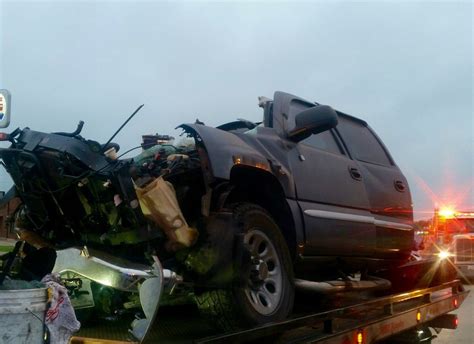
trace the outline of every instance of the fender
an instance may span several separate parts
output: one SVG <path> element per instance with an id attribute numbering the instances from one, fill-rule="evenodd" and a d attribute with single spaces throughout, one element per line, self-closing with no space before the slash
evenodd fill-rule
<path id="1" fill-rule="evenodd" d="M 250 138 L 246 140 L 230 132 L 215 128 L 197 124 L 182 124 L 177 128 L 181 128 L 186 132 L 193 135 L 198 143 L 202 144 L 207 152 L 211 172 L 213 177 L 227 180 L 231 179 L 231 170 L 238 165 L 242 167 L 246 165 L 254 169 L 260 169 L 264 172 L 273 175 L 282 188 L 294 222 L 296 239 L 296 245 L 304 245 L 304 228 L 301 211 L 296 201 L 296 196 L 294 188 L 294 183 L 289 173 L 278 173 L 280 166 L 277 164 L 282 164 L 286 171 L 286 162 L 280 162 L 277 157 L 268 158 L 253 146 Z M 269 150 L 268 154 L 272 156 L 270 152 L 277 149 L 276 145 L 279 139 L 276 135 L 275 138 L 268 141 L 265 148 L 261 147 L 263 152 Z M 261 142 L 255 142 L 255 146 L 262 146 Z M 241 161 L 236 161 L 238 157 Z"/>
<path id="2" fill-rule="evenodd" d="M 275 135 L 259 135 L 258 139 L 251 135 L 239 134 L 239 135 L 219 129 L 202 125 L 190 124 L 183 124 L 177 127 L 194 136 L 197 143 L 202 144 L 207 152 L 208 162 L 212 176 L 219 179 L 230 180 L 232 168 L 238 165 L 242 167 L 247 166 L 252 168 L 261 170 L 272 175 L 278 180 L 284 191 L 286 197 L 292 199 L 296 199 L 296 192 L 294 182 L 290 173 L 287 158 L 281 147 L 281 140 L 279 136 Z M 259 128 L 265 130 L 270 128 Z"/>
<path id="3" fill-rule="evenodd" d="M 182 124 L 176 128 L 182 128 L 185 132 L 193 134 L 198 141 L 200 139 L 206 150 L 209 157 L 209 161 L 212 173 L 215 178 L 219 178 L 229 180 L 232 167 L 237 164 L 247 165 L 265 170 L 272 173 L 272 170 L 267 158 L 266 158 L 254 148 L 237 136 L 231 133 L 215 128 L 197 124 Z"/>

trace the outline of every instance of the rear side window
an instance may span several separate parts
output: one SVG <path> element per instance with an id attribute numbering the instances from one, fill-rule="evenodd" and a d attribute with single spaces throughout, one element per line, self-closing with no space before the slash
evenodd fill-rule
<path id="1" fill-rule="evenodd" d="M 301 143 L 319 149 L 332 153 L 337 154 L 342 154 L 341 150 L 332 133 L 328 130 L 317 134 L 313 134 L 307 138 L 301 141 Z"/>
<path id="2" fill-rule="evenodd" d="M 344 116 L 339 116 L 339 122 L 337 126 L 338 131 L 340 132 L 350 151 L 355 159 L 366 162 L 387 166 L 392 166 L 391 162 L 387 154 L 377 138 L 374 135 L 364 124 L 346 117 Z"/>

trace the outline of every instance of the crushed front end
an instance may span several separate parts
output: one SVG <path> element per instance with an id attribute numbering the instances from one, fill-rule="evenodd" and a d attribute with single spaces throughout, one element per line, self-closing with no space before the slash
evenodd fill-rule
<path id="1" fill-rule="evenodd" d="M 95 141 L 85 139 L 79 135 L 81 126 L 73 133 L 43 133 L 28 129 L 16 130 L 8 136 L 12 146 L 0 150 L 0 158 L 14 182 L 21 204 L 15 214 L 14 225 L 20 239 L 26 242 L 25 256 L 32 251 L 36 257 L 53 250 L 56 254 L 53 271 L 61 275 L 78 309 L 87 309 L 99 306 L 101 312 L 110 315 L 138 308 L 142 309 L 142 318 L 133 321 L 131 332 L 138 340 L 143 340 L 155 316 L 163 294 L 180 295 L 177 286 L 182 284 L 184 274 L 192 280 L 204 280 L 207 274 L 228 251 L 222 250 L 216 253 L 219 238 L 209 245 L 208 234 L 200 235 L 217 224 L 202 213 L 209 215 L 209 208 L 202 205 L 209 190 L 202 168 L 202 154 L 192 138 L 180 147 L 166 142 L 148 142 L 141 153 L 133 159 L 117 159 L 115 152 L 120 148 L 116 144 L 102 145 Z M 185 296 L 192 291 L 185 286 L 181 294 Z M 28 279 L 40 278 L 31 272 Z M 232 246 L 232 236 L 225 238 Z"/>

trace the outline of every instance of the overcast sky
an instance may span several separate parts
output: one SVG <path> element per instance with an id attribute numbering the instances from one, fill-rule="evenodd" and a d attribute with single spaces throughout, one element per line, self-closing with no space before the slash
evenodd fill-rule
<path id="1" fill-rule="evenodd" d="M 123 1 L 25 2 L 0 0 L 0 87 L 12 91 L 12 128 L 28 126 L 42 131 L 72 131 L 80 119 L 86 121 L 82 136 L 105 142 L 126 117 L 141 103 L 146 105 L 116 139 L 125 148 L 136 146 L 144 133 L 178 134 L 172 128 L 183 122 L 192 122 L 197 118 L 209 125 L 216 125 L 241 117 L 258 121 L 263 115 L 257 105 L 257 95 L 272 97 L 275 90 L 286 91 L 317 102 L 331 105 L 339 110 L 363 118 L 377 131 L 408 178 L 412 190 L 417 218 L 430 216 L 435 203 L 454 203 L 459 207 L 474 209 L 473 34 L 473 6 L 471 2 L 315 2 L 311 3 L 189 2 L 176 3 Z M 3 172 L 0 178 L 0 187 L 5 190 L 11 182 Z"/>

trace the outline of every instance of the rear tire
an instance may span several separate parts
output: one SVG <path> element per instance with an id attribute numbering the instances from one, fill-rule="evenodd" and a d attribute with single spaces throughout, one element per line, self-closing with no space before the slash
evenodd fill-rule
<path id="1" fill-rule="evenodd" d="M 202 314 L 207 317 L 221 330 L 229 331 L 286 319 L 293 309 L 294 295 L 293 274 L 292 263 L 287 245 L 278 225 L 264 209 L 256 205 L 245 203 L 232 207 L 234 218 L 240 227 L 243 237 L 244 246 L 250 255 L 250 264 L 237 264 L 240 268 L 236 273 L 240 280 L 227 289 L 210 290 L 196 296 L 196 302 Z"/>

